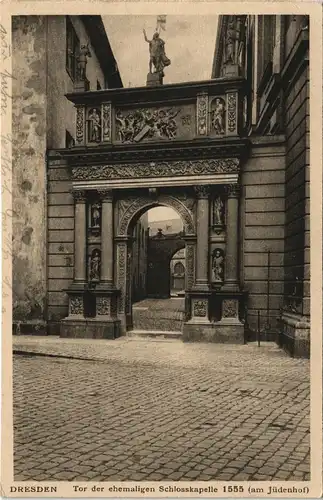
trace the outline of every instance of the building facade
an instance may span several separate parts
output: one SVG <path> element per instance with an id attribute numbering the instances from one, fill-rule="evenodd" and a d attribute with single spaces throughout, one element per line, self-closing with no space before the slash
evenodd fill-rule
<path id="1" fill-rule="evenodd" d="M 12 128 L 14 144 L 13 155 L 12 195 L 14 200 L 13 237 L 13 319 L 15 329 L 24 332 L 46 332 L 48 319 L 55 324 L 55 318 L 60 318 L 64 309 L 63 290 L 73 276 L 74 206 L 73 198 L 64 179 L 64 172 L 52 166 L 48 168 L 47 153 L 51 148 L 69 148 L 75 144 L 76 119 L 74 106 L 64 95 L 74 89 L 79 54 L 83 45 L 87 45 L 90 55 L 87 65 L 87 82 L 89 90 L 121 87 L 122 83 L 112 51 L 100 16 L 12 16 L 12 64 L 14 73 L 12 111 L 13 121 Z"/>
<path id="2" fill-rule="evenodd" d="M 48 227 L 48 254 L 37 248 L 49 265 L 42 267 L 39 263 L 39 273 L 48 268 L 48 288 L 46 308 L 40 308 L 49 325 L 49 332 L 60 330 L 62 337 L 116 338 L 132 328 L 132 303 L 141 297 L 140 277 L 144 272 L 136 245 L 142 246 L 146 226 L 139 227 L 138 222 L 150 208 L 164 206 L 175 209 L 182 220 L 181 238 L 175 241 L 173 254 L 185 247 L 185 320 L 182 328 L 184 341 L 227 342 L 242 343 L 254 339 L 258 326 L 264 339 L 274 339 L 294 356 L 308 356 L 310 343 L 309 250 L 309 156 L 308 109 L 309 89 L 308 46 L 309 32 L 308 19 L 303 16 L 220 16 L 211 79 L 207 81 L 124 89 L 116 84 L 111 88 L 98 90 L 98 72 L 91 78 L 89 65 L 83 79 L 67 89 L 66 100 L 74 114 L 74 131 L 68 128 L 69 142 L 51 142 L 47 154 L 47 186 L 40 184 L 38 192 L 32 191 L 29 179 L 20 180 L 16 188 L 18 202 L 28 191 L 28 203 L 38 203 L 37 193 L 48 197 L 48 211 L 37 211 L 39 227 L 34 236 L 42 240 L 40 228 Z M 170 283 L 161 266 L 172 238 L 159 231 L 148 240 L 146 293 L 169 296 Z M 159 254 L 159 260 L 149 259 L 151 243 Z M 34 230 L 32 223 L 23 238 L 29 243 Z M 20 260 L 24 257 L 20 240 L 16 247 Z M 45 138 L 35 151 L 45 151 Z M 26 217 L 32 216 L 35 212 L 27 205 Z M 45 296 L 35 291 L 31 299 Z M 27 138 L 28 147 L 33 147 L 31 137 Z M 17 222 L 17 235 L 23 231 Z M 17 286 L 21 283 L 18 266 Z M 68 68 L 74 65 L 65 57 Z M 38 214 L 46 214 L 46 223 Z M 35 262 L 42 262 L 38 254 Z"/>
<path id="3" fill-rule="evenodd" d="M 243 105 L 246 133 L 254 146 L 250 157 L 241 174 L 243 190 L 242 202 L 245 208 L 241 218 L 241 251 L 244 264 L 240 278 L 249 291 L 249 317 L 257 311 L 264 310 L 267 292 L 270 312 L 278 317 L 279 342 L 296 355 L 309 355 L 310 309 L 310 214 L 309 183 L 310 179 L 309 138 L 309 21 L 308 16 L 259 15 L 255 16 L 220 16 L 213 67 L 212 78 L 223 77 L 227 72 L 229 58 L 232 72 L 246 79 L 247 91 Z M 270 260 L 267 275 L 268 251 Z"/>

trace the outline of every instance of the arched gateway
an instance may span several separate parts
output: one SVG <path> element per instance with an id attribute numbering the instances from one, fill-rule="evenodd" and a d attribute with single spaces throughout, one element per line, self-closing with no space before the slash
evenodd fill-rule
<path id="1" fill-rule="evenodd" d="M 239 284 L 239 264 L 240 254 L 238 250 L 239 226 L 240 168 L 248 147 L 247 141 L 242 139 L 243 127 L 238 113 L 244 96 L 242 80 L 220 80 L 195 84 L 171 85 L 156 88 L 120 89 L 95 92 L 74 93 L 66 97 L 76 105 L 76 146 L 59 152 L 69 166 L 75 205 L 74 279 L 67 291 L 69 299 L 69 314 L 61 323 L 61 336 L 83 336 L 97 338 L 114 338 L 125 333 L 131 321 L 131 271 L 132 229 L 143 213 L 152 207 L 164 206 L 173 208 L 181 216 L 186 250 L 185 275 L 185 321 L 183 327 L 183 340 L 198 340 L 244 342 L 244 328 L 242 320 L 243 296 Z M 211 118 L 215 104 L 220 98 L 223 105 L 224 130 L 213 127 Z M 95 114 L 100 124 L 94 141 L 91 131 L 91 117 Z M 90 315 L 86 312 L 90 295 L 93 305 Z"/>

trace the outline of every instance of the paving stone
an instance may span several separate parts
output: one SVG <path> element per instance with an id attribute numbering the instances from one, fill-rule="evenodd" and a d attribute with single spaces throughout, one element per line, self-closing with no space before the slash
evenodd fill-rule
<path id="1" fill-rule="evenodd" d="M 289 358 L 274 344 L 268 343 L 260 350 L 254 345 L 239 346 L 211 344 L 185 344 L 177 340 L 138 340 L 125 337 L 112 341 L 101 341 L 17 336 L 12 340 L 19 350 L 84 358 L 80 360 L 51 358 L 44 356 L 14 356 L 14 408 L 15 442 L 14 469 L 15 479 L 30 480 L 75 480 L 149 480 L 245 480 L 249 479 L 282 480 L 292 477 L 303 479 L 309 476 L 309 361 Z M 277 422 L 287 426 L 283 432 L 271 430 L 268 426 Z M 288 400 L 286 394 L 286 380 L 294 381 L 288 389 Z"/>

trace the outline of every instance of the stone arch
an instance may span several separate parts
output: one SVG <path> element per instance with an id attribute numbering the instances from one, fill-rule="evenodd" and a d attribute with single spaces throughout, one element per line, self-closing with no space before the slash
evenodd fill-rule
<path id="1" fill-rule="evenodd" d="M 149 197 L 139 197 L 129 205 L 120 218 L 118 226 L 118 236 L 124 236 L 128 235 L 132 221 L 137 218 L 148 209 L 158 206 L 165 206 L 174 209 L 180 216 L 183 222 L 183 224 L 185 235 L 195 235 L 195 225 L 192 212 L 184 205 L 184 203 L 175 197 L 167 195 L 161 195 L 155 200 Z"/>
<path id="2" fill-rule="evenodd" d="M 196 234 L 195 227 L 195 219 L 192 212 L 189 209 L 181 200 L 173 196 L 167 195 L 161 195 L 155 198 L 147 196 L 139 196 L 135 198 L 121 200 L 122 209 L 118 218 L 116 234 L 116 285 L 120 292 L 118 303 L 118 317 L 120 318 L 122 331 L 124 332 L 131 322 L 132 309 L 131 298 L 131 294 L 129 289 L 131 269 L 131 244 L 129 239 L 133 225 L 145 211 L 158 206 L 165 206 L 174 209 L 182 219 L 184 232 L 184 239 L 189 236 L 186 242 L 185 287 L 188 291 L 194 285 L 195 279 L 195 238 Z"/>

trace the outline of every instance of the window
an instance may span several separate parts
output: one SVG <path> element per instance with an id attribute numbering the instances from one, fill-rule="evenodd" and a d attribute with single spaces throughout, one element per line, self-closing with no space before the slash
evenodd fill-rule
<path id="1" fill-rule="evenodd" d="M 77 59 L 79 52 L 80 47 L 80 43 L 73 26 L 69 18 L 70 17 L 66 17 L 66 69 L 73 81 L 75 81 L 77 74 Z"/>

